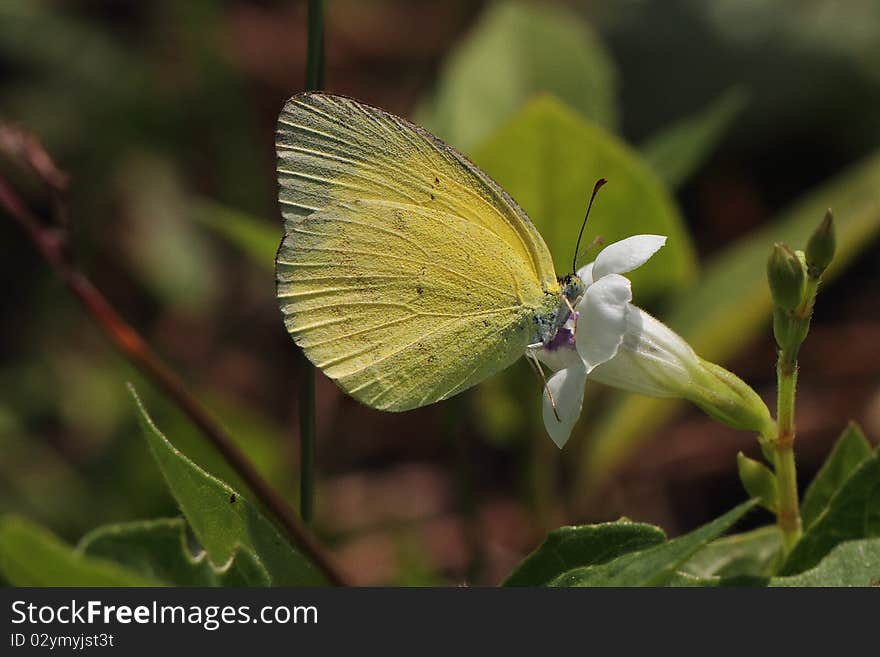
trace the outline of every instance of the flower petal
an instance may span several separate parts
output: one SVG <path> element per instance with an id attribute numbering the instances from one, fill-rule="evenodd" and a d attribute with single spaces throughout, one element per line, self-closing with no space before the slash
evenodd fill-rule
<path id="1" fill-rule="evenodd" d="M 549 378 L 546 384 L 543 395 L 543 418 L 546 429 L 551 438 L 558 447 L 562 448 L 568 440 L 573 429 L 581 413 L 584 389 L 586 381 L 586 369 L 579 364 L 559 371 Z"/>
<path id="2" fill-rule="evenodd" d="M 644 395 L 662 398 L 677 397 L 681 396 L 680 390 L 666 385 L 666 381 L 655 376 L 651 370 L 645 367 L 645 360 L 640 358 L 640 354 L 624 347 L 618 351 L 614 358 L 596 367 L 590 374 L 590 381 Z"/>
<path id="3" fill-rule="evenodd" d="M 639 267 L 652 257 L 665 243 L 668 238 L 658 235 L 635 235 L 611 244 L 603 249 L 597 256 L 592 273 L 593 280 L 597 281 L 603 276 L 628 272 Z"/>
<path id="4" fill-rule="evenodd" d="M 589 287 L 593 282 L 593 273 L 594 262 L 590 262 L 577 270 L 576 274 L 583 282 L 586 287 Z"/>
<path id="5" fill-rule="evenodd" d="M 577 307 L 579 315 L 576 333 L 576 348 L 583 361 L 588 373 L 595 367 L 611 359 L 617 352 L 623 340 L 627 325 L 626 317 L 632 296 L 630 280 L 618 274 L 609 274 L 599 279 L 587 289 Z"/>
<path id="6" fill-rule="evenodd" d="M 590 380 L 637 393 L 658 397 L 684 397 L 700 377 L 701 367 L 699 359 L 690 346 L 683 338 L 639 307 L 629 305 L 626 317 L 626 330 L 622 344 L 616 355 L 590 372 Z"/>
<path id="7" fill-rule="evenodd" d="M 527 356 L 536 358 L 546 365 L 554 372 L 569 367 L 582 364 L 582 360 L 576 350 L 572 329 L 568 327 L 561 327 L 556 336 L 547 344 L 539 343 L 529 346 Z"/>

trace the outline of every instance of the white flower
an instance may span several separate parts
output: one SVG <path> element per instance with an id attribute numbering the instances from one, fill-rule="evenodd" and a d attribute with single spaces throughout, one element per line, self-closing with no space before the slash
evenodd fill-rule
<path id="1" fill-rule="evenodd" d="M 584 283 L 585 290 L 576 304 L 575 313 L 550 342 L 533 348 L 532 354 L 556 372 L 548 379 L 544 392 L 543 417 L 548 432 L 559 448 L 565 444 L 581 412 L 584 386 L 587 378 L 597 367 L 610 360 L 617 354 L 626 333 L 629 315 L 639 310 L 630 303 L 632 296 L 630 281 L 620 274 L 633 270 L 646 262 L 666 242 L 666 237 L 657 235 L 637 235 L 612 244 L 602 250 L 595 261 L 578 270 L 577 275 Z"/>
<path id="2" fill-rule="evenodd" d="M 642 265 L 666 243 L 666 237 L 657 235 L 636 235 L 612 244 L 601 251 L 594 262 L 576 272 L 584 283 L 585 291 L 575 305 L 575 312 L 549 343 L 530 346 L 530 353 L 556 372 L 547 380 L 543 396 L 543 419 L 549 435 L 560 448 L 566 443 L 582 409 L 584 385 L 588 379 L 630 391 L 657 397 L 681 397 L 691 400 L 717 419 L 733 426 L 766 433 L 772 423 L 766 406 L 751 388 L 723 368 L 700 359 L 684 339 L 646 312 L 631 303 L 632 295 L 630 280 L 621 275 Z"/>

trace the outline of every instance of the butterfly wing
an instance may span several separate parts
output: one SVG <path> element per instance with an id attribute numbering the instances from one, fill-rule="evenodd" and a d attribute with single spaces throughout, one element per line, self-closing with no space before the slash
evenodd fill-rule
<path id="1" fill-rule="evenodd" d="M 341 202 L 299 220 L 284 237 L 277 259 L 278 295 L 288 330 L 309 358 L 348 393 L 368 405 L 385 410 L 405 410 L 448 398 L 509 365 L 524 353 L 534 331 L 534 314 L 543 310 L 526 299 L 552 303 L 552 295 L 544 295 L 517 253 L 485 228 L 432 208 L 381 201 Z"/>
<path id="2" fill-rule="evenodd" d="M 535 314 L 546 314 L 559 303 L 559 290 L 549 252 L 533 225 L 509 197 L 475 166 L 427 132 L 395 116 L 342 97 L 310 93 L 289 100 L 279 120 L 278 143 L 279 198 L 285 218 L 285 235 L 276 262 L 278 296 L 288 330 L 310 360 L 351 395 L 376 409 L 405 410 L 447 398 L 511 364 L 522 355 L 535 333 Z"/>
<path id="3" fill-rule="evenodd" d="M 499 185 L 462 155 L 423 129 L 397 116 L 346 97 L 308 92 L 289 99 L 279 116 L 276 145 L 278 158 L 279 200 L 287 229 L 300 219 L 335 202 L 371 199 L 432 207 L 489 229 L 526 261 L 544 288 L 556 289 L 557 281 L 551 255 L 539 233 L 528 217 Z"/>

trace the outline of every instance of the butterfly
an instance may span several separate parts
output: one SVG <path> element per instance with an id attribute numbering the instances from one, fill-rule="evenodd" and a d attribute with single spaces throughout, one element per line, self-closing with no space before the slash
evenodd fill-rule
<path id="1" fill-rule="evenodd" d="M 350 395 L 369 406 L 388 411 L 405 411 L 449 398 L 511 365 L 536 345 L 548 344 L 569 319 L 585 285 L 574 273 L 558 279 L 547 245 L 527 215 L 499 185 L 461 154 L 424 129 L 400 117 L 341 95 L 306 93 L 289 98 L 279 116 L 276 137 L 279 201 L 286 231 L 276 256 L 276 291 L 287 331 L 312 363 Z"/>

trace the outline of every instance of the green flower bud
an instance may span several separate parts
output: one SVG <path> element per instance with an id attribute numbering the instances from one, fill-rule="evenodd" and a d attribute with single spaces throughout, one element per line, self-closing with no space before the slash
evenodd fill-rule
<path id="1" fill-rule="evenodd" d="M 803 299 L 806 277 L 803 264 L 796 254 L 784 244 L 776 243 L 771 252 L 767 267 L 767 275 L 774 303 L 778 307 L 791 311 L 801 305 Z"/>
<path id="2" fill-rule="evenodd" d="M 836 246 L 836 241 L 832 213 L 829 208 L 822 221 L 810 238 L 805 249 L 807 272 L 811 278 L 818 279 L 832 261 Z"/>
<path id="3" fill-rule="evenodd" d="M 741 451 L 737 455 L 737 464 L 740 479 L 748 495 L 753 498 L 757 498 L 760 504 L 771 512 L 776 513 L 778 506 L 778 497 L 779 497 L 777 480 L 773 473 L 763 464 L 746 456 Z"/>

